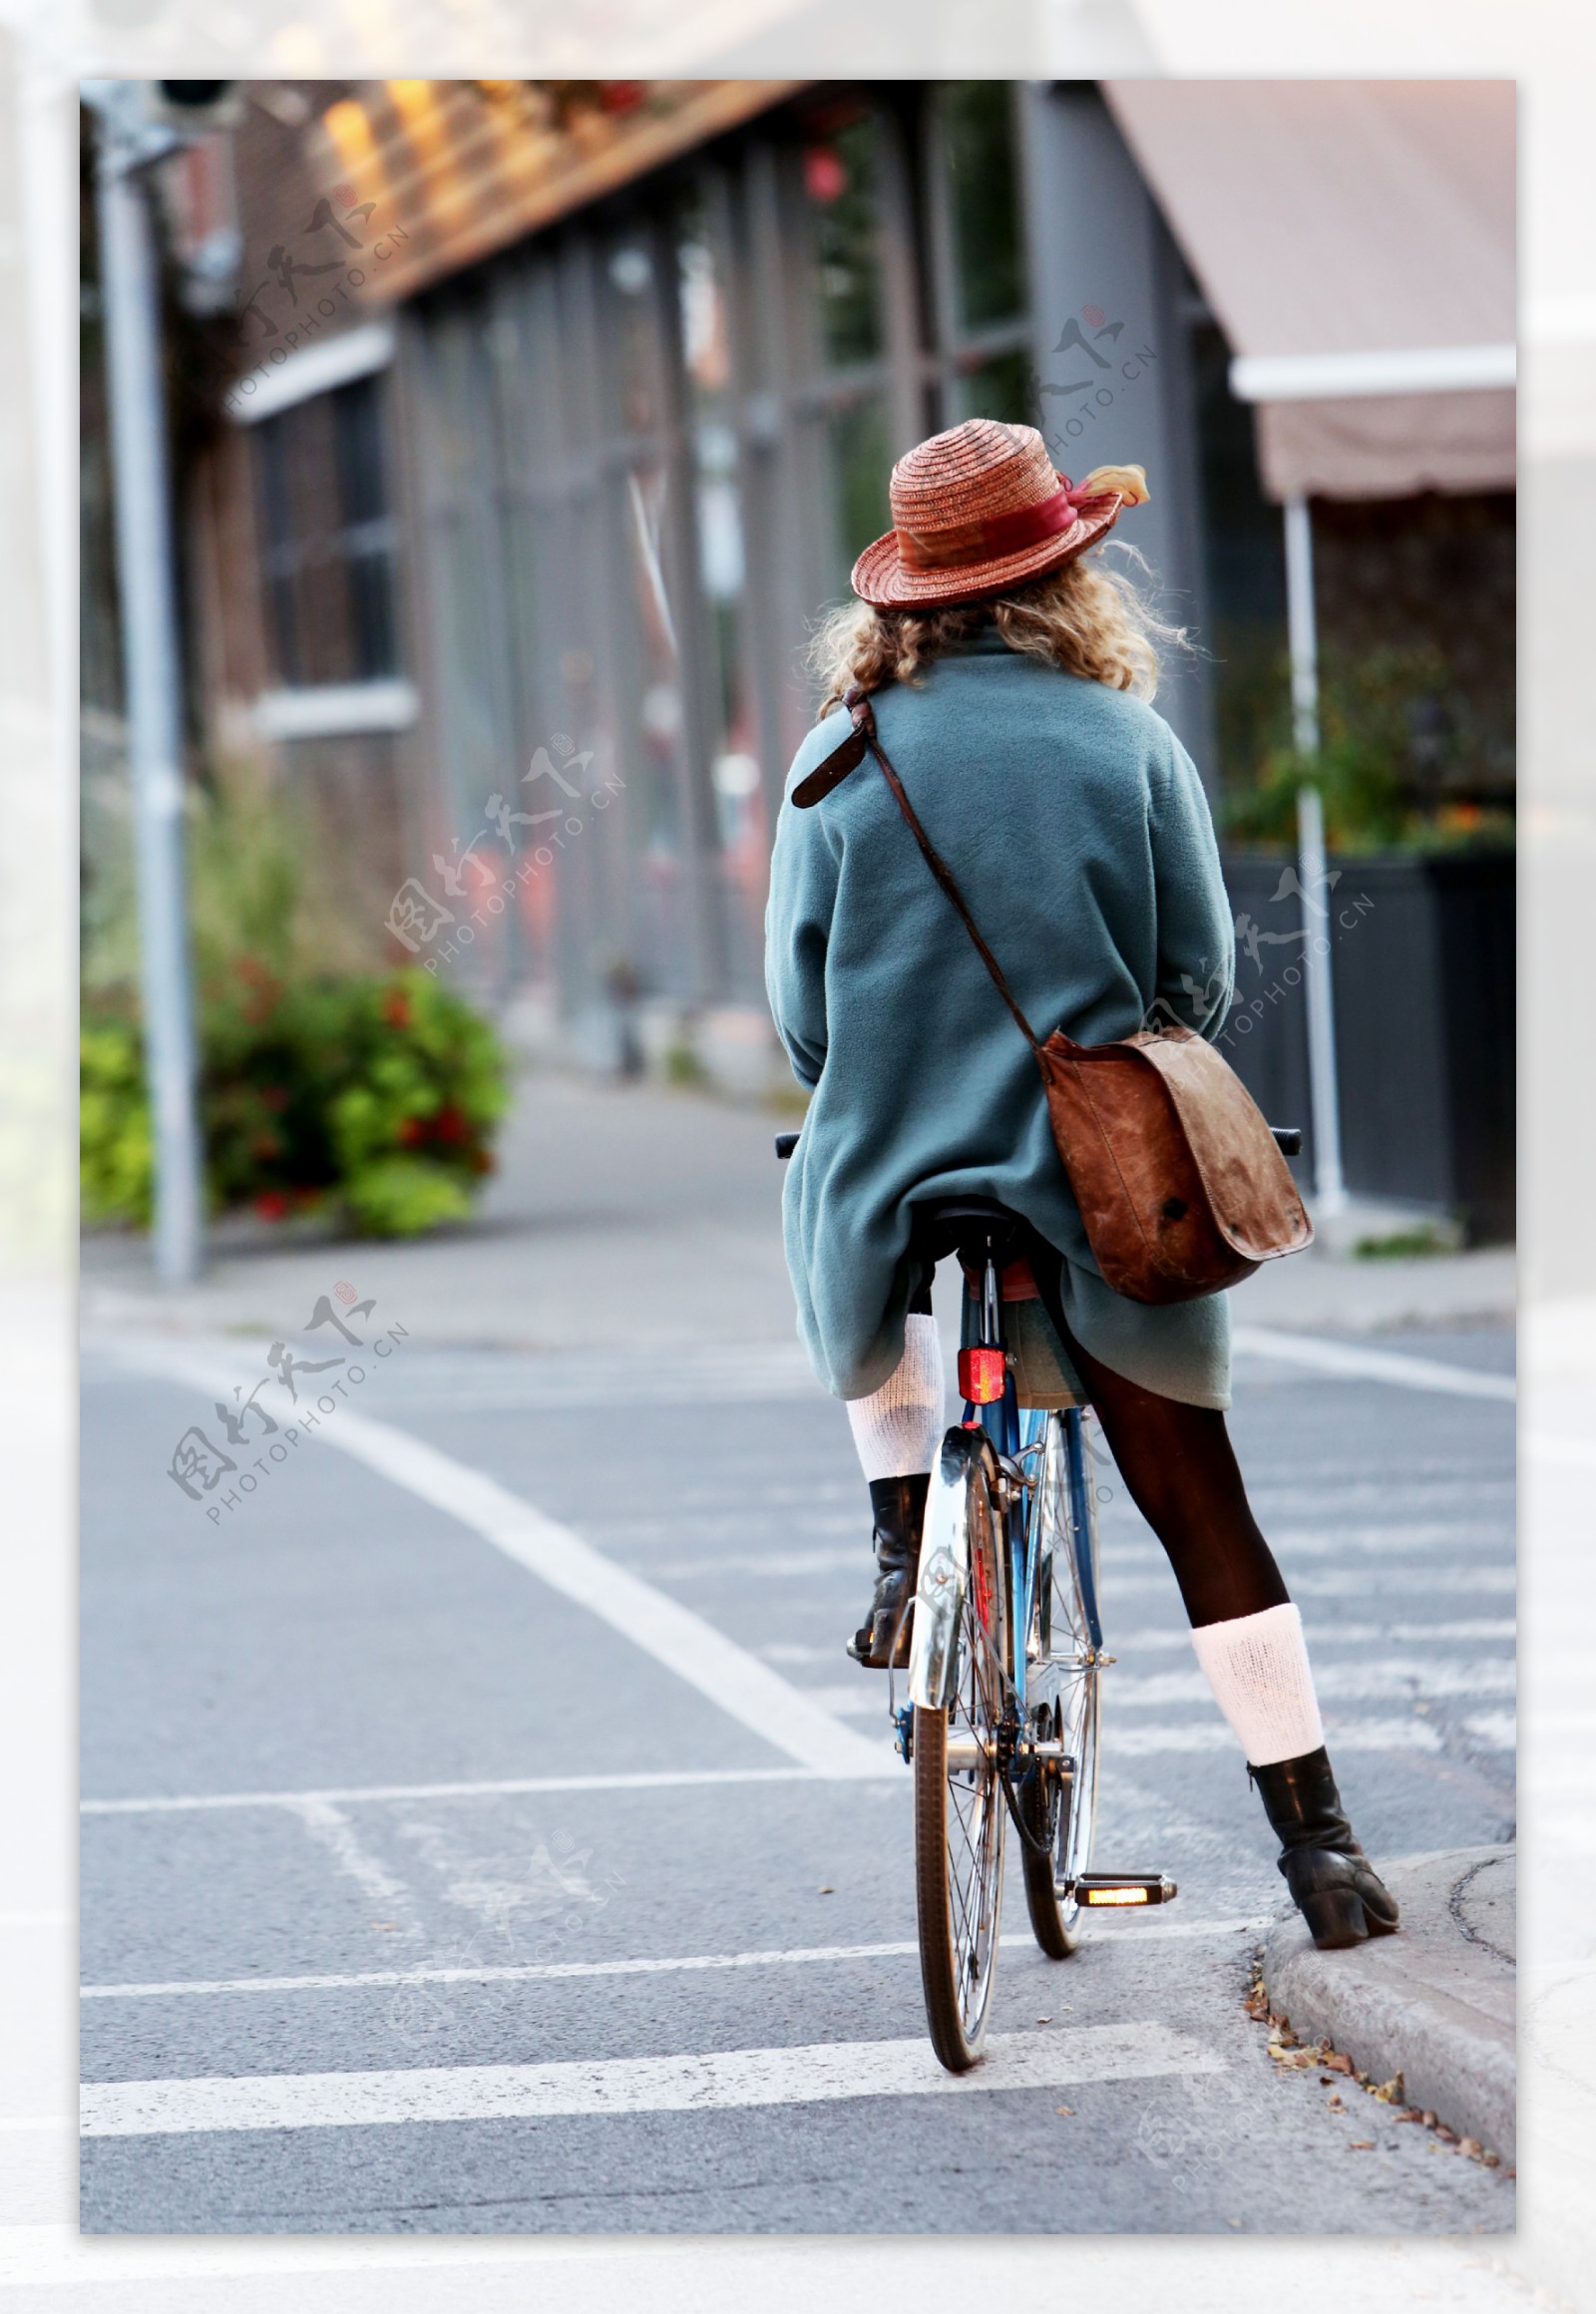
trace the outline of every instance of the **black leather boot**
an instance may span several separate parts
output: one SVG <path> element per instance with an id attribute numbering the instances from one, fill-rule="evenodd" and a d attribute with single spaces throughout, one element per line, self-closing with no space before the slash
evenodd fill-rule
<path id="1" fill-rule="evenodd" d="M 912 1608 L 917 1582 L 921 1536 L 930 1481 L 929 1472 L 870 1482 L 878 1574 L 874 1597 L 865 1623 L 848 1643 L 846 1652 L 853 1660 L 871 1668 L 903 1668 L 908 1664 Z"/>
<path id="2" fill-rule="evenodd" d="M 1278 1866 L 1320 1949 L 1337 1949 L 1397 1929 L 1397 1904 L 1369 1863 L 1343 1809 L 1326 1748 L 1280 1762 L 1248 1767 L 1249 1776 L 1261 1793 L 1269 1820 L 1283 1844 Z"/>

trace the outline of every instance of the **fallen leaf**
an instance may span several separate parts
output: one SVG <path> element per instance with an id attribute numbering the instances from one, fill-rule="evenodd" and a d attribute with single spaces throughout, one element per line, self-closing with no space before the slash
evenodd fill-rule
<path id="1" fill-rule="evenodd" d="M 1448 2143 L 1457 2143 L 1457 2134 L 1444 2123 L 1437 2121 L 1432 2123 L 1437 2137 Z"/>
<path id="2" fill-rule="evenodd" d="M 828 1895 L 834 1893 L 834 1888 L 830 1885 L 822 1885 L 818 1892 L 823 1895 Z"/>
<path id="3" fill-rule="evenodd" d="M 1482 2152 L 1482 2148 L 1478 2140 L 1470 2136 L 1464 2136 L 1458 2141 L 1456 2149 L 1460 2154 L 1471 2157 L 1477 2156 Z"/>
<path id="4" fill-rule="evenodd" d="M 1486 2150 L 1481 2157 L 1483 2165 L 1494 2168 L 1500 2166 L 1500 2156 L 1494 2152 Z"/>
<path id="5" fill-rule="evenodd" d="M 1059 2106 L 1055 2108 L 1055 2114 L 1068 2118 L 1073 2118 L 1075 2110 L 1071 2109 L 1066 2106 Z"/>
<path id="6" fill-rule="evenodd" d="M 1359 2150 L 1370 2149 L 1375 2149 L 1375 2142 L 1371 2140 L 1351 2140 L 1349 2144 L 1349 2149 Z"/>
<path id="7" fill-rule="evenodd" d="M 1338 2111 L 1345 2111 L 1344 2101 L 1339 2094 L 1333 2096 L 1328 2102 L 1330 2109 Z"/>

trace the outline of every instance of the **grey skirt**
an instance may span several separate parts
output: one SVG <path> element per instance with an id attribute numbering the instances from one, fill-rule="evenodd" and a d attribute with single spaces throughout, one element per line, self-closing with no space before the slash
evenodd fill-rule
<path id="1" fill-rule="evenodd" d="M 1115 1294 L 1099 1276 L 1059 1256 L 1058 1292 L 1064 1323 L 1081 1347 L 1110 1370 L 1161 1396 L 1219 1411 L 1231 1405 L 1231 1325 L 1228 1298 L 1222 1293 L 1178 1305 L 1147 1307 Z M 1040 1297 L 1004 1304 L 1004 1333 L 1012 1357 L 1019 1405 L 1046 1409 L 1086 1403 L 1087 1395 Z M 967 1344 L 976 1338 L 980 1302 L 966 1283 L 961 1340 Z"/>

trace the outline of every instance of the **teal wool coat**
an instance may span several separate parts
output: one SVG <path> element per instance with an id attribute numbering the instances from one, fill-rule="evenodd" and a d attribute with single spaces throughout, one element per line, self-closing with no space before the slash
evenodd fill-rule
<path id="1" fill-rule="evenodd" d="M 1119 1298 L 1102 1282 L 1052 1140 L 1038 1067 L 949 902 L 932 877 L 872 756 L 814 809 L 795 809 L 790 790 L 849 734 L 841 708 L 808 734 L 792 765 L 774 847 L 766 925 L 766 973 L 771 1012 L 798 1079 L 813 1095 L 784 1188 L 784 1237 L 802 1337 L 819 1378 L 843 1399 L 877 1389 L 902 1358 L 905 1315 L 920 1279 L 909 1250 L 915 1202 L 956 1193 L 990 1196 L 1022 1215 L 1060 1256 L 1063 1313 L 1078 1342 L 1112 1370 L 1164 1395 L 1209 1407 L 1229 1404 L 1229 1320 L 1224 1296 L 1157 1309 Z M 1221 1027 L 1232 989 L 1235 941 L 1209 811 L 1195 767 L 1161 716 L 1134 698 L 1006 649 L 990 625 L 913 685 L 888 687 L 873 700 L 881 741 L 1038 1036 L 1056 1027 L 1090 1045 L 1133 1034 L 1156 999 L 1209 1037 Z"/>

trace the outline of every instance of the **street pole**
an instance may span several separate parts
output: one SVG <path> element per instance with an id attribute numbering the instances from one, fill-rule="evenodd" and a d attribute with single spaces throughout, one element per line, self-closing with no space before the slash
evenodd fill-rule
<path id="1" fill-rule="evenodd" d="M 1317 787 L 1306 783 L 1298 789 L 1298 873 L 1302 896 L 1311 1116 L 1313 1133 L 1315 1202 L 1320 1215 L 1333 1216 L 1345 1210 L 1347 1197 L 1342 1168 L 1329 903 L 1322 797 Z M 1317 757 L 1320 746 L 1318 659 L 1310 509 L 1306 497 L 1296 496 L 1285 504 L 1286 567 L 1294 745 L 1305 763 Z M 1313 911 L 1323 911 L 1323 931 Z"/>
<path id="2" fill-rule="evenodd" d="M 139 169 L 150 155 L 106 107 L 100 112 L 104 139 L 98 175 L 101 275 L 111 419 L 120 609 L 134 806 L 146 1067 L 154 1147 L 154 1261 L 159 1278 L 175 1285 L 198 1277 L 201 1259 L 201 1172 L 185 871 L 182 677 L 172 544 L 158 273 L 147 193 Z"/>

